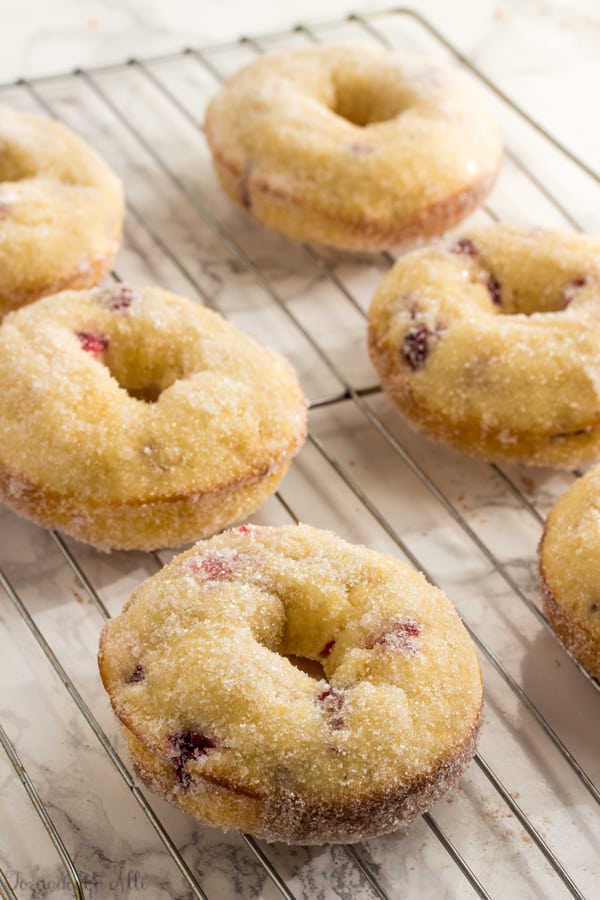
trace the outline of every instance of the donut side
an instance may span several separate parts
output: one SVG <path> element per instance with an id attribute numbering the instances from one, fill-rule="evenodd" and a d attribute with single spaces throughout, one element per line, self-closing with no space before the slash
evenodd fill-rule
<path id="1" fill-rule="evenodd" d="M 124 197 L 121 182 L 107 164 L 83 139 L 61 124 L 0 105 L 0 140 L 3 150 L 0 160 L 0 316 L 40 297 L 66 289 L 82 289 L 94 286 L 108 273 L 121 241 L 124 213 Z"/>
<path id="2" fill-rule="evenodd" d="M 167 547 L 175 547 L 209 536 L 255 512 L 277 488 L 288 468 L 296 448 L 295 443 L 287 457 L 262 472 L 228 485 L 217 486 L 211 491 L 168 497 L 140 499 L 136 502 L 106 504 L 86 503 L 79 497 L 62 496 L 39 485 L 33 485 L 0 467 L 0 499 L 17 514 L 43 527 L 59 529 L 70 536 L 103 550 L 136 550 L 149 551 Z"/>
<path id="3" fill-rule="evenodd" d="M 121 225 L 116 222 L 113 235 L 107 238 L 104 252 L 83 259 L 73 268 L 68 271 L 59 272 L 49 277 L 43 269 L 37 277 L 29 276 L 29 284 L 24 288 L 23 280 L 19 278 L 19 286 L 14 288 L 6 286 L 0 291 L 0 318 L 10 312 L 24 305 L 34 302 L 39 298 L 66 290 L 82 290 L 94 287 L 110 272 L 121 243 Z"/>
<path id="4" fill-rule="evenodd" d="M 398 364 L 391 354 L 385 340 L 381 339 L 378 329 L 369 323 L 368 332 L 368 349 L 371 360 L 380 377 L 382 386 L 411 427 L 437 442 L 450 445 L 461 451 L 485 461 L 504 461 L 566 469 L 592 462 L 600 458 L 600 428 L 595 417 L 583 424 L 571 433 L 536 434 L 531 430 L 525 433 L 500 427 L 495 428 L 488 423 L 483 429 L 480 417 L 464 415 L 456 419 L 421 403 L 416 399 L 405 376 L 398 374 Z"/>
<path id="5" fill-rule="evenodd" d="M 597 637 L 570 616 L 556 598 L 546 580 L 542 563 L 540 569 L 540 578 L 542 590 L 543 611 L 558 637 L 579 663 L 596 679 L 600 679 L 600 645 Z"/>
<path id="6" fill-rule="evenodd" d="M 558 637 L 579 663 L 594 677 L 600 678 L 600 578 L 599 574 L 600 554 L 600 467 L 596 466 L 572 484 L 549 513 L 538 549 L 540 579 L 544 612 Z"/>
<path id="7" fill-rule="evenodd" d="M 524 230 L 498 225 L 476 230 L 406 254 L 398 260 L 379 286 L 369 310 L 368 350 L 384 388 L 411 425 L 438 440 L 485 460 L 518 460 L 528 464 L 570 467 L 590 462 L 600 455 L 600 381 L 599 328 L 600 242 L 592 237 L 540 230 Z"/>
<path id="8" fill-rule="evenodd" d="M 454 193 L 422 208 L 413 219 L 405 221 L 379 216 L 369 216 L 366 207 L 361 216 L 345 218 L 331 207 L 312 209 L 303 193 L 283 190 L 280 184 L 242 169 L 213 141 L 213 163 L 221 185 L 230 200 L 246 213 L 266 226 L 297 240 L 324 244 L 344 250 L 374 252 L 394 248 L 399 249 L 439 235 L 452 228 L 480 206 L 492 189 L 497 175 L 497 167 Z"/>
<path id="9" fill-rule="evenodd" d="M 429 773 L 386 793 L 374 795 L 357 796 L 354 802 L 343 805 L 336 805 L 310 800 L 293 792 L 256 794 L 241 785 L 219 783 L 198 775 L 187 789 L 182 787 L 171 766 L 166 765 L 144 746 L 132 732 L 122 725 L 135 772 L 145 785 L 175 806 L 223 830 L 234 829 L 250 833 L 269 842 L 279 841 L 290 844 L 317 845 L 328 843 L 354 843 L 401 829 L 425 812 L 453 786 L 468 766 L 477 749 L 482 717 L 481 711 L 463 742 L 448 752 Z"/>

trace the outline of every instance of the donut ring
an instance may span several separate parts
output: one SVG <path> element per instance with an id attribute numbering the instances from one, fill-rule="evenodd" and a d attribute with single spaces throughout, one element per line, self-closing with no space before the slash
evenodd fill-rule
<path id="1" fill-rule="evenodd" d="M 539 550 L 540 567 L 544 611 L 559 638 L 591 675 L 600 680 L 600 466 L 595 466 L 573 483 L 552 509 L 547 519 Z"/>
<path id="2" fill-rule="evenodd" d="M 399 828 L 424 811 L 458 779 L 475 751 L 482 709 L 481 675 L 473 645 L 449 600 L 404 562 L 347 542 L 331 533 L 304 526 L 269 528 L 244 525 L 193 547 L 138 587 L 119 617 L 110 621 L 101 632 L 99 661 L 101 675 L 115 712 L 124 727 L 134 765 L 143 781 L 173 804 L 222 829 L 237 828 L 272 841 L 309 844 L 356 841 Z"/>
<path id="3" fill-rule="evenodd" d="M 11 309 L 66 288 L 87 288 L 97 284 L 109 270 L 120 243 L 124 211 L 123 192 L 119 181 L 109 168 L 86 143 L 62 125 L 0 105 L 0 318 Z"/>
<path id="4" fill-rule="evenodd" d="M 377 291 L 369 313 L 369 351 L 384 388 L 412 426 L 471 455 L 490 460 L 514 460 L 539 465 L 571 468 L 600 456 L 600 241 L 591 237 L 538 230 L 524 231 L 496 224 L 406 255 L 397 262 Z"/>
<path id="5" fill-rule="evenodd" d="M 122 285 L 88 292 L 66 292 L 42 299 L 7 316 L 0 327 L 0 497 L 17 512 L 47 527 L 58 528 L 79 539 L 103 548 L 144 549 L 177 545 L 214 532 L 254 511 L 275 489 L 304 438 L 306 426 L 306 401 L 291 366 L 278 354 L 245 335 L 215 313 L 157 288 L 136 289 Z"/>
<path id="6" fill-rule="evenodd" d="M 442 233 L 468 215 L 490 191 L 501 159 L 501 145 L 497 128 L 479 93 L 460 73 L 437 62 L 415 58 L 397 59 L 392 54 L 356 46 L 321 46 L 283 51 L 257 59 L 233 76 L 209 105 L 204 128 L 220 183 L 231 200 L 257 220 L 296 239 L 326 243 L 340 248 L 371 251 L 404 244 Z"/>

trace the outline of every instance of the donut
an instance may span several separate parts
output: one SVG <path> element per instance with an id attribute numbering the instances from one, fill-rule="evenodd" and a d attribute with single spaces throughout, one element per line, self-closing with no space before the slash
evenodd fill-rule
<path id="1" fill-rule="evenodd" d="M 369 351 L 384 388 L 410 425 L 473 456 L 489 460 L 512 460 L 538 465 L 571 468 L 600 456 L 600 241 L 588 236 L 495 225 L 442 241 L 401 257 L 382 281 L 369 309 Z"/>
<path id="2" fill-rule="evenodd" d="M 577 479 L 555 505 L 548 515 L 539 549 L 539 558 L 544 612 L 559 638 L 576 659 L 596 678 L 600 680 L 600 466 L 595 466 L 582 477 Z"/>
<path id="3" fill-rule="evenodd" d="M 475 752 L 482 711 L 481 673 L 473 645 L 449 599 L 412 568 L 394 558 L 345 541 L 332 533 L 307 526 L 262 527 L 245 525 L 193 546 L 137 588 L 124 610 L 101 631 L 99 669 L 114 710 L 124 729 L 135 770 L 146 784 L 176 806 L 217 827 L 243 830 L 270 841 L 307 844 L 356 841 L 400 828 L 424 811 L 456 781 Z"/>
<path id="4" fill-rule="evenodd" d="M 16 513 L 101 548 L 144 549 L 173 546 L 207 536 L 253 512 L 275 490 L 306 433 L 306 399 L 288 361 L 243 333 L 214 312 L 161 289 L 121 286 L 56 294 L 10 313 L 0 325 L 0 496 Z"/>
<path id="5" fill-rule="evenodd" d="M 502 154 L 498 130 L 479 91 L 460 73 L 439 62 L 410 57 L 402 58 L 366 47 L 341 45 L 290 49 L 261 57 L 238 71 L 209 103 L 205 120 L 205 132 L 219 180 L 230 199 L 256 220 L 297 240 L 320 242 L 344 249 L 374 251 L 439 235 L 469 214 L 491 190 Z"/>
<path id="6" fill-rule="evenodd" d="M 124 211 L 123 192 L 119 181 L 110 169 L 86 143 L 61 124 L 0 105 L 0 318 L 10 310 L 62 289 L 93 287 L 108 272 L 120 242 Z"/>

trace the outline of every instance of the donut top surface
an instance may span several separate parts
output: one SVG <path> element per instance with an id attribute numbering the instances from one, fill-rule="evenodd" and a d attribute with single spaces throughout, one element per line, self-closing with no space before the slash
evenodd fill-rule
<path id="1" fill-rule="evenodd" d="M 403 221 L 417 218 L 422 211 L 496 170 L 501 154 L 501 146 L 497 128 L 479 91 L 459 72 L 438 62 L 414 57 L 398 58 L 387 52 L 359 46 L 341 45 L 290 49 L 259 58 L 237 72 L 209 104 L 206 120 L 207 137 L 214 153 L 231 172 L 245 173 L 246 181 L 265 184 L 284 204 L 287 198 L 327 217 L 388 222 L 392 203 L 392 217 Z"/>
<path id="2" fill-rule="evenodd" d="M 394 558 L 345 542 L 331 533 L 304 526 L 267 528 L 245 525 L 196 545 L 138 588 L 120 616 L 107 624 L 101 638 L 100 670 L 118 717 L 153 754 L 175 767 L 182 790 L 194 772 L 217 784 L 258 796 L 289 791 L 330 802 L 350 802 L 362 793 L 378 796 L 429 773 L 462 745 L 476 727 L 482 700 L 480 672 L 473 646 L 449 600 L 414 570 Z"/>
<path id="3" fill-rule="evenodd" d="M 301 443 L 305 434 L 306 402 L 292 367 L 280 355 L 247 336 L 217 314 L 194 303 L 157 288 L 134 288 L 123 285 L 85 292 L 66 292 L 40 300 L 7 316 L 0 327 L 0 465 L 25 484 L 43 485 L 47 491 L 90 498 L 90 503 L 132 502 L 212 491 L 259 477 L 281 464 Z"/>
<path id="4" fill-rule="evenodd" d="M 110 169 L 86 143 L 63 125 L 0 105 L 0 315 L 44 289 L 61 287 L 66 277 L 85 276 L 98 260 L 115 253 L 120 237 L 124 204 L 120 182 Z"/>
<path id="5" fill-rule="evenodd" d="M 408 391 L 416 404 L 457 422 L 478 419 L 484 431 L 505 429 L 509 441 L 512 433 L 534 433 L 556 440 L 600 424 L 600 240 L 586 236 L 497 225 L 470 232 L 411 253 L 399 259 L 376 293 L 369 314 L 372 350 L 388 371 L 389 385 L 401 395 Z"/>

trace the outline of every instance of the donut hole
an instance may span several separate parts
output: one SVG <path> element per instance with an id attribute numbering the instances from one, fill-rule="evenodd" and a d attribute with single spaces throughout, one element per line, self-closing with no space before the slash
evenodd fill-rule
<path id="1" fill-rule="evenodd" d="M 0 152 L 0 183 L 7 182 L 18 182 L 29 178 L 34 177 L 38 174 L 37 169 L 21 156 L 13 152 Z"/>
<path id="2" fill-rule="evenodd" d="M 390 82 L 383 73 L 378 77 L 372 72 L 365 73 L 361 71 L 345 71 L 334 78 L 335 96 L 332 108 L 337 115 L 355 125 L 361 127 L 393 120 L 410 105 L 410 98 L 401 86 Z"/>
<path id="3" fill-rule="evenodd" d="M 599 275 L 596 264 L 591 267 L 586 259 L 568 247 L 564 239 L 558 240 L 548 233 L 546 239 L 552 242 L 549 250 L 537 233 L 519 233 L 512 230 L 506 231 L 496 247 L 493 242 L 496 231 L 490 227 L 471 237 L 463 237 L 453 243 L 449 251 L 465 263 L 464 270 L 472 284 L 484 284 L 495 312 L 500 315 L 523 315 L 527 316 L 563 312 L 573 303 L 585 303 L 597 288 Z"/>
<path id="4" fill-rule="evenodd" d="M 139 347 L 119 352 L 120 348 L 110 344 L 103 361 L 111 375 L 128 395 L 137 401 L 152 404 L 157 402 L 163 392 L 186 375 L 181 360 L 164 358 L 159 355 L 155 358 L 148 352 Z"/>
<path id="5" fill-rule="evenodd" d="M 496 274 L 489 274 L 486 285 L 496 311 L 502 315 L 523 315 L 527 316 L 562 312 L 570 306 L 571 302 L 579 298 L 581 291 L 592 282 L 584 275 L 575 275 L 571 278 L 560 277 L 547 279 L 544 275 L 535 273 L 529 281 L 512 285 L 507 277 L 502 282 Z"/>
<path id="6" fill-rule="evenodd" d="M 328 681 L 325 671 L 322 665 L 319 661 L 305 657 L 289 654 L 286 658 L 294 667 L 318 681 Z"/>

